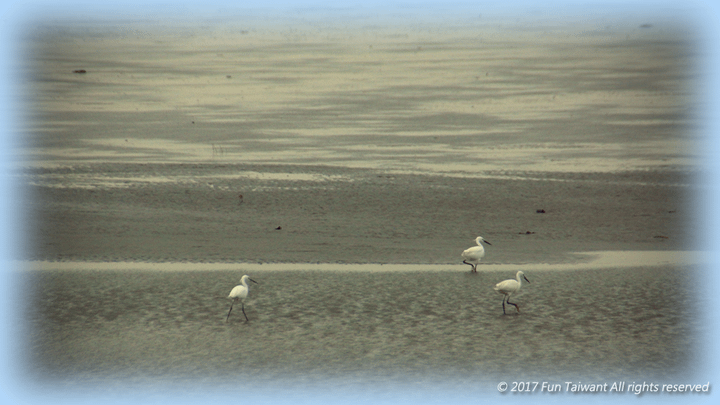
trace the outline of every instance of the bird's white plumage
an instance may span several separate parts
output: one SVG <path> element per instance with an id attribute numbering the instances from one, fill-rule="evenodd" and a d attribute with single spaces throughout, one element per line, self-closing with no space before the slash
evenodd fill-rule
<path id="1" fill-rule="evenodd" d="M 230 293 L 228 297 L 228 298 L 239 299 L 245 299 L 249 293 L 249 289 L 244 278 L 248 276 L 244 276 L 242 282 L 245 285 L 238 285 L 233 288 Z"/>
<path id="2" fill-rule="evenodd" d="M 523 279 L 529 283 L 529 280 L 527 279 L 522 271 L 518 271 L 516 275 L 516 279 L 511 279 L 505 280 L 500 282 L 495 285 L 494 290 L 499 293 L 504 295 L 503 300 L 503 311 L 505 314 L 505 302 L 515 306 L 519 314 L 519 307 L 517 304 L 509 302 L 510 295 L 511 295 L 521 289 Z"/>
<path id="3" fill-rule="evenodd" d="M 230 313 L 235 302 L 240 301 L 242 306 L 242 311 L 246 318 L 246 322 L 248 320 L 247 316 L 244 310 L 244 302 L 249 292 L 249 287 L 246 281 L 251 281 L 257 284 L 257 282 L 251 279 L 245 274 L 241 279 L 241 284 L 234 287 L 227 297 L 233 299 L 230 309 L 226 318 L 226 322 L 229 317 Z"/>
<path id="4" fill-rule="evenodd" d="M 477 246 L 470 247 L 462 252 L 463 262 L 472 266 L 471 272 L 476 272 L 477 265 L 484 256 L 485 255 L 485 251 L 482 245 L 483 242 L 491 245 L 488 241 L 485 241 L 480 235 L 475 239 Z"/>

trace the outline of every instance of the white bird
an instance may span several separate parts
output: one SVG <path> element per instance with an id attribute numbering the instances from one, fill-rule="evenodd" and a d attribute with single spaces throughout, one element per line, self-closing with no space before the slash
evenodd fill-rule
<path id="1" fill-rule="evenodd" d="M 245 316 L 247 322 L 249 320 L 244 310 L 244 299 L 248 296 L 249 288 L 247 284 L 247 280 L 251 281 L 257 284 L 260 284 L 255 281 L 251 279 L 245 274 L 241 279 L 241 284 L 234 287 L 231 291 L 228 297 L 233 300 L 230 308 L 226 318 L 226 322 L 228 321 L 230 313 L 232 309 L 235 302 L 240 301 L 242 306 L 242 311 Z"/>
<path id="2" fill-rule="evenodd" d="M 515 306 L 518 313 L 520 312 L 518 305 L 509 301 L 510 295 L 520 290 L 521 286 L 521 278 L 530 283 L 528 279 L 524 275 L 523 271 L 518 271 L 516 275 L 516 279 L 511 279 L 505 280 L 495 285 L 494 290 L 499 293 L 504 295 L 503 300 L 503 311 L 505 315 L 505 303 L 507 303 Z"/>
<path id="3" fill-rule="evenodd" d="M 478 246 L 474 246 L 462 252 L 463 259 L 464 257 L 463 263 L 470 265 L 472 268 L 471 272 L 477 272 L 476 267 L 477 265 L 484 256 L 485 252 L 481 242 L 491 245 L 492 244 L 485 240 L 479 235 L 475 240 Z"/>

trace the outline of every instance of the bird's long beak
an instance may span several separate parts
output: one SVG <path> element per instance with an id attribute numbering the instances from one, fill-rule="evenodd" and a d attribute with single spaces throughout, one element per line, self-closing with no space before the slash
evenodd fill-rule
<path id="1" fill-rule="evenodd" d="M 491 243 L 485 240 L 483 240 L 483 242 L 489 245 L 493 245 Z"/>
<path id="2" fill-rule="evenodd" d="M 531 282 L 523 275 L 523 278 L 529 283 Z"/>
<path id="3" fill-rule="evenodd" d="M 247 279 L 251 281 L 254 283 L 259 284 L 259 283 L 254 280 L 253 280 L 249 278 Z"/>

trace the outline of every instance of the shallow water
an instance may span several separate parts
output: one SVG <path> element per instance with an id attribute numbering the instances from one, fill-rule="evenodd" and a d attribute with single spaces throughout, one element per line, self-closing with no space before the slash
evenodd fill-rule
<path id="1" fill-rule="evenodd" d="M 27 127 L 33 138 L 22 152 L 25 163 L 46 166 L 120 162 L 320 165 L 464 176 L 483 176 L 487 171 L 508 170 L 578 173 L 689 168 L 695 165 L 696 153 L 687 137 L 693 123 L 689 113 L 695 76 L 688 42 L 693 38 L 681 24 L 670 23 L 658 30 L 641 30 L 614 19 L 598 36 L 596 23 L 574 25 L 564 20 L 551 34 L 545 21 L 537 25 L 492 18 L 482 22 L 462 23 L 467 16 L 429 24 L 390 24 L 386 21 L 348 21 L 348 16 L 308 25 L 296 24 L 294 12 L 291 20 L 272 18 L 279 26 L 269 26 L 243 14 L 210 29 L 180 24 L 162 33 L 140 23 L 137 27 L 141 35 L 128 35 L 128 22 L 76 23 L 57 32 L 51 27 L 39 26 L 28 39 L 32 114 Z M 71 73 L 80 65 L 88 69 L 85 75 Z M 282 34 L 291 25 L 298 37 Z"/>
<path id="2" fill-rule="evenodd" d="M 24 320 L 28 380 L 55 402 L 57 385 L 78 392 L 93 389 L 125 395 L 139 388 L 171 388 L 185 396 L 217 388 L 242 393 L 246 403 L 272 391 L 314 392 L 353 387 L 365 398 L 408 386 L 407 403 L 438 386 L 464 393 L 495 393 L 498 381 L 538 380 L 607 382 L 615 379 L 670 380 L 691 375 L 703 329 L 698 317 L 707 310 L 692 294 L 693 264 L 658 263 L 600 269 L 566 259 L 565 253 L 581 250 L 685 250 L 691 237 L 686 199 L 696 158 L 688 133 L 693 124 L 687 114 L 693 77 L 685 34 L 676 37 L 671 27 L 655 30 L 608 28 L 600 34 L 582 27 L 578 36 L 515 22 L 507 28 L 474 24 L 435 31 L 370 24 L 348 32 L 346 26 L 301 29 L 291 34 L 260 27 L 253 20 L 215 32 L 194 29 L 161 37 L 119 36 L 104 22 L 101 35 L 86 35 L 98 27 L 42 33 L 34 40 L 32 106 L 22 158 L 30 168 L 17 173 L 28 188 L 33 250 L 22 260 L 190 262 L 321 262 L 316 268 L 265 270 L 263 265 L 246 269 L 261 285 L 253 285 L 246 310 L 250 323 L 235 309 L 227 324 L 228 293 L 243 275 L 235 270 L 158 270 L 149 265 L 115 269 L 64 266 L 20 274 L 27 291 L 34 290 Z M 504 315 L 494 284 L 515 274 L 502 269 L 470 275 L 458 256 L 480 233 L 495 243 L 484 263 L 522 266 L 531 281 L 516 298 L 523 313 Z M 336 263 L 457 263 L 448 270 L 349 271 Z M 554 271 L 534 271 L 530 265 L 561 262 Z M 86 76 L 71 73 L 79 67 L 88 69 Z"/>
<path id="3" fill-rule="evenodd" d="M 466 392 L 493 392 L 498 381 L 540 380 L 545 381 L 608 381 L 632 378 L 664 380 L 690 375 L 699 342 L 698 308 L 688 282 L 695 272 L 688 266 L 671 266 L 525 272 L 530 281 L 512 301 L 519 303 L 522 312 L 503 314 L 500 295 L 491 289 L 494 284 L 515 274 L 433 271 L 377 272 L 317 270 L 254 270 L 250 275 L 261 284 L 252 286 L 246 308 L 248 323 L 237 306 L 225 323 L 229 302 L 225 297 L 241 276 L 237 271 L 152 271 L 138 270 L 40 270 L 23 274 L 24 281 L 33 285 L 39 298 L 27 310 L 29 380 L 51 385 L 121 391 L 127 387 L 179 387 L 188 391 L 216 386 L 233 387 L 246 384 L 320 385 L 327 389 L 370 384 L 376 390 L 403 384 L 446 384 Z"/>

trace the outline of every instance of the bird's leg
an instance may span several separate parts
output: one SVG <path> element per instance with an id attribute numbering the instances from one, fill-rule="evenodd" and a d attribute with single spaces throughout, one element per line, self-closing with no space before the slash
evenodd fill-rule
<path id="1" fill-rule="evenodd" d="M 242 311 L 246 319 L 246 322 L 250 321 L 249 320 L 244 310 L 244 303 L 240 303 L 242 304 Z"/>
<path id="2" fill-rule="evenodd" d="M 472 268 L 471 272 L 472 272 L 476 271 L 475 267 L 476 266 L 472 264 L 467 262 L 466 260 L 463 260 L 463 263 L 471 266 Z"/>
<path id="3" fill-rule="evenodd" d="M 228 321 L 230 313 L 232 310 L 234 303 L 234 301 L 232 301 L 231 306 L 228 313 L 226 318 L 226 322 Z"/>
<path id="4" fill-rule="evenodd" d="M 506 314 L 505 307 L 505 300 L 507 297 L 505 296 L 504 295 L 502 304 L 503 308 L 503 313 Z"/>
<path id="5" fill-rule="evenodd" d="M 519 310 L 519 306 L 517 304 L 509 302 L 509 296 L 508 299 L 507 303 L 515 306 L 518 313 L 520 312 Z"/>

